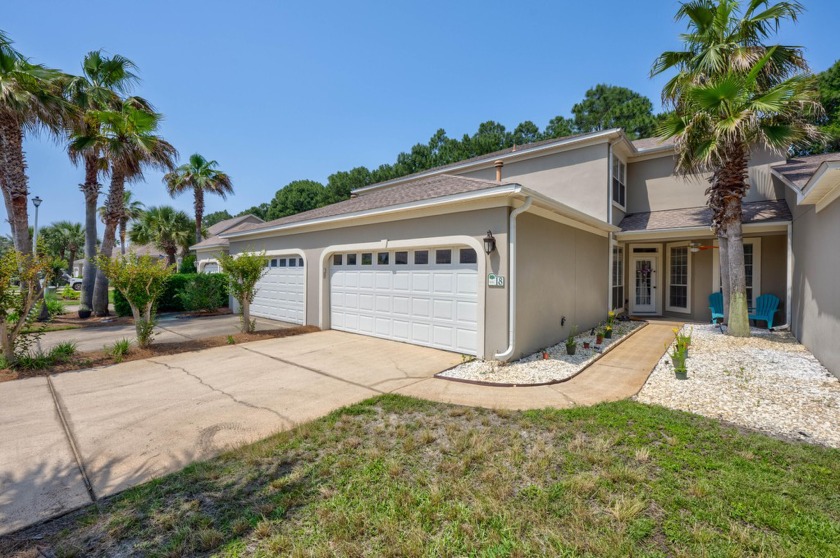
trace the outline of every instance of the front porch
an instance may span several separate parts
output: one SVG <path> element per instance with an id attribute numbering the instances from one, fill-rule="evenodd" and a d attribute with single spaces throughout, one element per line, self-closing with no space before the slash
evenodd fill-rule
<path id="1" fill-rule="evenodd" d="M 622 232 L 616 234 L 612 249 L 611 306 L 617 309 L 622 309 L 631 316 L 643 318 L 661 317 L 684 321 L 707 323 L 711 320 L 709 295 L 720 290 L 720 273 L 717 241 L 707 226 L 698 226 L 696 219 L 704 208 L 690 210 L 676 210 L 626 216 L 622 224 Z M 752 204 L 745 204 L 743 231 L 748 304 L 753 307 L 759 295 L 771 293 L 781 301 L 771 326 L 789 324 L 791 286 L 790 267 L 790 214 L 784 201 L 762 203 L 761 211 Z"/>

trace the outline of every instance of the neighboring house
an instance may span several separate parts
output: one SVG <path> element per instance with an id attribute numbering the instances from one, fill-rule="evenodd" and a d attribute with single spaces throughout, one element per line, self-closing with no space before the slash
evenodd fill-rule
<path id="1" fill-rule="evenodd" d="M 685 179 L 674 175 L 674 145 L 653 139 L 630 141 L 619 128 L 524 145 L 359 189 L 349 200 L 270 222 L 239 223 L 193 247 L 206 271 L 214 251 L 266 251 L 269 268 L 252 307 L 254 315 L 398 340 L 486 358 L 508 360 L 564 340 L 575 326 L 587 330 L 603 321 L 610 308 L 640 316 L 668 316 L 686 320 L 709 321 L 708 295 L 719 288 L 718 256 L 710 229 L 704 178 Z M 744 201 L 744 230 L 749 300 L 770 292 L 782 301 L 774 325 L 791 324 L 794 332 L 836 373 L 840 372 L 839 355 L 817 345 L 840 334 L 837 304 L 836 259 L 820 258 L 819 280 L 800 267 L 797 258 L 816 257 L 819 238 L 837 237 L 839 202 L 832 205 L 824 191 L 833 175 L 813 168 L 818 186 L 788 182 L 786 159 L 760 150 L 751 157 L 749 193 Z M 803 206 L 820 198 L 833 220 Z M 797 282 L 803 276 L 809 287 Z"/>
<path id="2" fill-rule="evenodd" d="M 216 273 L 220 271 L 217 255 L 221 251 L 227 251 L 228 247 L 228 240 L 218 235 L 242 225 L 252 225 L 264 223 L 263 220 L 256 216 L 248 214 L 218 222 L 207 229 L 207 237 L 203 241 L 192 246 L 190 249 L 196 252 L 196 266 L 199 273 Z"/>

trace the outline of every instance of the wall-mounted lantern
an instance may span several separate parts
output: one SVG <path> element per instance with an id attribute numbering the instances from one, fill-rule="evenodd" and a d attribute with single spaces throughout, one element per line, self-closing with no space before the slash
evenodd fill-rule
<path id="1" fill-rule="evenodd" d="M 490 255 L 496 248 L 496 241 L 492 234 L 492 233 L 489 229 L 486 235 L 483 240 L 484 244 L 484 248 L 487 255 Z"/>

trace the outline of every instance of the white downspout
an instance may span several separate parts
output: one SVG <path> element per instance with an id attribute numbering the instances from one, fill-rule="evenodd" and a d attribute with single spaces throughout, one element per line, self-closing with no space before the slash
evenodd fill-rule
<path id="1" fill-rule="evenodd" d="M 518 215 L 528 210 L 532 203 L 532 199 L 529 195 L 525 200 L 524 204 L 511 212 L 509 219 L 509 280 L 508 284 L 509 300 L 509 344 L 506 350 L 494 355 L 497 360 L 506 361 L 510 359 L 514 353 L 515 345 L 516 321 L 516 221 Z"/>
<path id="2" fill-rule="evenodd" d="M 786 281 L 786 300 L 785 304 L 786 318 L 786 324 L 792 332 L 792 306 L 794 266 L 793 241 L 793 237 L 792 222 L 787 224 L 787 258 Z"/>

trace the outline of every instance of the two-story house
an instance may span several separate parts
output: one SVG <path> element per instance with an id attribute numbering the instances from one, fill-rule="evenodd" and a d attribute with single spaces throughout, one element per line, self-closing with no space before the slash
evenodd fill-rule
<path id="1" fill-rule="evenodd" d="M 586 330 L 602 321 L 610 308 L 639 316 L 668 316 L 695 321 L 709 321 L 708 295 L 720 286 L 717 252 L 705 203 L 706 178 L 685 179 L 674 175 L 674 146 L 654 139 L 631 141 L 618 128 L 524 145 L 359 189 L 349 200 L 270 222 L 241 224 L 195 247 L 201 269 L 211 269 L 218 249 L 232 252 L 265 251 L 269 267 L 252 308 L 255 315 L 403 341 L 491 359 L 509 360 L 567 338 L 573 327 Z M 783 301 L 774 325 L 788 324 L 836 374 L 840 369 L 840 352 L 818 348 L 825 338 L 840 336 L 840 295 L 835 278 L 840 266 L 825 237 L 840 240 L 840 203 L 836 203 L 840 156 L 788 162 L 782 157 L 759 151 L 751 157 L 749 194 L 744 202 L 744 229 L 749 300 L 771 292 Z"/>

